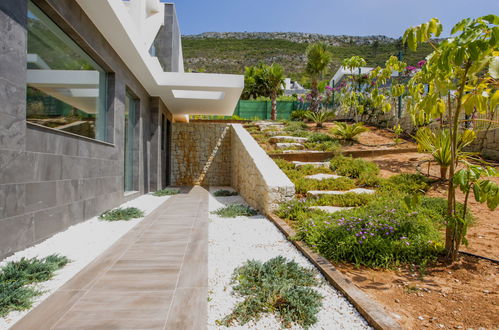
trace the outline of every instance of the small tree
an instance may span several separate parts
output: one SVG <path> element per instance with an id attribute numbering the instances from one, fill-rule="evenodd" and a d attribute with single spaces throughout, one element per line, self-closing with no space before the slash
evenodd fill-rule
<path id="1" fill-rule="evenodd" d="M 281 65 L 275 63 L 265 68 L 265 75 L 270 96 L 272 104 L 271 117 L 272 121 L 277 119 L 277 97 L 283 93 L 284 75 L 284 71 Z"/>
<path id="2" fill-rule="evenodd" d="M 452 38 L 442 41 L 437 45 L 431 40 L 432 36 L 438 37 L 442 30 L 442 26 L 438 20 L 434 18 L 428 22 L 406 30 L 403 39 L 414 52 L 417 48 L 418 43 L 427 42 L 434 48 L 434 52 L 428 56 L 428 60 L 421 70 L 411 78 L 408 88 L 410 95 L 408 106 L 415 113 L 422 113 L 427 117 L 435 119 L 442 118 L 448 122 L 448 133 L 450 137 L 450 156 L 448 196 L 448 221 L 446 229 L 446 250 L 449 258 L 455 261 L 460 244 L 464 241 L 465 227 L 465 222 L 456 209 L 455 178 L 456 168 L 459 160 L 458 139 L 460 135 L 460 120 L 463 114 L 469 115 L 474 111 L 484 114 L 495 110 L 499 102 L 499 95 L 497 79 L 494 72 L 493 63 L 497 62 L 499 38 L 499 16 L 489 15 L 474 19 L 465 19 L 456 24 L 451 31 Z M 495 201 L 499 200 L 499 189 L 493 189 L 494 196 L 486 198 Z M 497 203 L 490 203 L 489 206 L 497 207 Z"/>
<path id="3" fill-rule="evenodd" d="M 256 66 L 245 68 L 245 86 L 242 95 L 242 99 L 250 99 L 260 97 L 270 97 L 272 104 L 271 119 L 276 121 L 277 113 L 277 97 L 283 94 L 284 76 L 284 69 L 278 64 L 267 65 L 262 63 Z"/>
<path id="4" fill-rule="evenodd" d="M 317 43 L 309 45 L 306 52 L 307 56 L 307 62 L 305 71 L 306 75 L 310 78 L 311 82 L 311 99 L 310 110 L 314 112 L 318 111 L 320 107 L 319 92 L 319 84 L 328 70 L 330 64 L 332 59 L 332 55 L 328 48 L 327 44 L 323 43 Z"/>

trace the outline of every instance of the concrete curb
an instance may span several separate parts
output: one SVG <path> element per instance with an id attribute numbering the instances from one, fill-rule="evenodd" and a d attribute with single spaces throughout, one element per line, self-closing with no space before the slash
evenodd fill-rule
<path id="1" fill-rule="evenodd" d="M 285 221 L 273 214 L 269 214 L 268 217 L 288 239 L 308 259 L 313 263 L 328 281 L 332 285 L 343 294 L 344 294 L 371 326 L 379 330 L 383 330 L 402 329 L 401 325 L 388 315 L 384 308 L 376 303 L 365 293 L 358 288 L 344 275 L 339 271 L 326 259 L 308 248 L 304 242 L 289 239 L 296 234 L 295 230 L 288 225 Z"/>

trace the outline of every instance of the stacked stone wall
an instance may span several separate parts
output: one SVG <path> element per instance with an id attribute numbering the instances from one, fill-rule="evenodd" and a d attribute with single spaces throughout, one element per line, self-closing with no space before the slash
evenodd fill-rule
<path id="1" fill-rule="evenodd" d="M 229 124 L 224 123 L 172 123 L 171 160 L 171 179 L 172 185 L 180 186 L 193 185 L 231 185 L 231 159 L 230 155 L 231 131 Z"/>

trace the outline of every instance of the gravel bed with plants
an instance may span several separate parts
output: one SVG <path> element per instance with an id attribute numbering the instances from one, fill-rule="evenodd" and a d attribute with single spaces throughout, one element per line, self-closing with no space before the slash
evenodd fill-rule
<path id="1" fill-rule="evenodd" d="M 304 294 L 304 298 L 309 297 L 308 304 L 304 303 L 299 307 L 309 312 L 317 306 L 317 300 L 312 297 L 323 296 L 318 312 L 312 318 L 317 317 L 317 322 L 308 327 L 312 329 L 369 329 L 368 324 L 351 304 L 325 280 L 313 266 L 283 235 L 268 219 L 260 214 L 249 216 L 237 216 L 233 218 L 223 218 L 214 213 L 210 213 L 209 235 L 208 314 L 208 328 L 217 329 L 226 324 L 235 315 L 239 315 L 239 320 L 232 320 L 228 327 L 232 329 L 277 329 L 288 326 L 294 329 L 307 328 L 305 319 L 302 327 L 298 322 L 286 323 L 286 316 L 276 310 L 276 314 L 262 313 L 252 319 L 254 304 L 246 305 L 247 301 L 241 294 L 235 294 L 234 289 L 239 293 L 243 292 L 248 285 L 244 280 L 244 274 L 255 268 L 264 270 L 269 267 L 269 263 L 279 263 L 285 260 L 277 257 L 283 257 L 289 264 L 281 263 L 279 267 L 300 268 L 298 275 L 310 271 L 313 277 L 310 283 L 302 283 L 297 285 L 318 285 L 302 288 L 300 292 Z M 212 187 L 210 196 L 209 207 L 211 212 L 222 209 L 229 205 L 247 205 L 240 196 L 214 197 L 215 193 L 221 189 L 230 190 L 230 188 Z M 233 274 L 237 270 L 236 280 L 232 282 Z M 241 324 L 240 318 L 248 320 L 246 324 Z M 283 302 L 275 302 L 277 306 Z M 236 306 L 243 307 L 237 310 Z M 265 305 L 260 307 L 265 310 Z M 247 262 L 251 260 L 256 262 Z"/>
<path id="2" fill-rule="evenodd" d="M 42 294 L 33 297 L 31 306 L 25 305 L 23 310 L 10 312 L 4 317 L 0 317 L 0 329 L 6 329 L 12 326 L 32 309 L 38 305 L 69 280 L 141 221 L 144 217 L 131 219 L 127 221 L 104 221 L 97 216 L 88 220 L 70 227 L 63 232 L 58 233 L 43 242 L 16 253 L 0 261 L 0 269 L 12 262 L 20 262 L 23 258 L 28 259 L 36 258 L 41 259 L 56 255 L 67 258 L 68 262 L 62 267 L 54 272 L 53 277 L 46 276 L 49 280 L 36 283 L 34 288 Z M 158 197 L 148 194 L 129 201 L 121 205 L 120 209 L 131 208 L 136 208 L 143 212 L 143 216 L 147 216 L 171 196 Z"/>

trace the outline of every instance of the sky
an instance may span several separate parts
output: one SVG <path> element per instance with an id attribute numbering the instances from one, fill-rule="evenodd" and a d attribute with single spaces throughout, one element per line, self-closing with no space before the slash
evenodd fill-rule
<path id="1" fill-rule="evenodd" d="M 295 32 L 317 33 L 336 35 L 384 35 L 392 37 L 400 37 L 407 27 L 425 22 L 434 17 L 440 19 L 444 26 L 443 36 L 448 36 L 452 25 L 466 17 L 477 17 L 489 14 L 499 15 L 499 0 L 313 0 L 180 0 L 174 1 L 182 34 L 195 34 L 206 32 Z"/>

